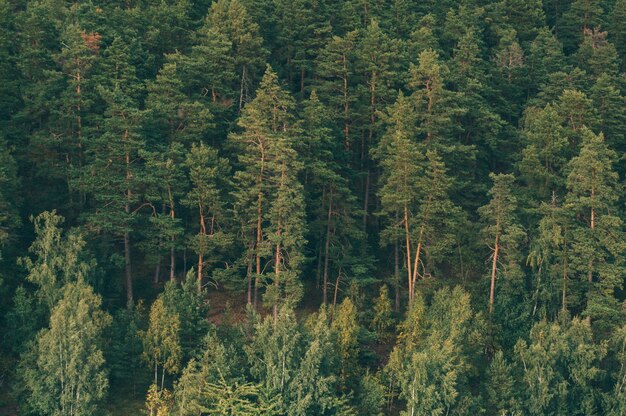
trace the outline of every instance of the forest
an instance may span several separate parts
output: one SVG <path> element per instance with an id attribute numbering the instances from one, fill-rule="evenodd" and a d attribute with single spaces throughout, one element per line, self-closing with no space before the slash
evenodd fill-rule
<path id="1" fill-rule="evenodd" d="M 626 415 L 626 0 L 0 0 L 0 415 L 48 416 L 369 415 L 441 416 Z"/>

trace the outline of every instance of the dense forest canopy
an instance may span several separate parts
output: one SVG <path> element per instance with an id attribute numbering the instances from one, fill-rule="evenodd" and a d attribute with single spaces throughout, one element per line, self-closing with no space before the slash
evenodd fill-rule
<path id="1" fill-rule="evenodd" d="M 626 415 L 626 196 L 626 0 L 84 0 L 0 0 L 0 414 L 44 416 L 131 415 Z"/>

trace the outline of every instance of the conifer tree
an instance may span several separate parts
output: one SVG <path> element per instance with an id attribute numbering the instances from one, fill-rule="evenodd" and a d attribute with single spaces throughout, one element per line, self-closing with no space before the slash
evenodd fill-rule
<path id="1" fill-rule="evenodd" d="M 571 266 L 574 276 L 588 283 L 586 314 L 597 321 L 598 328 L 609 328 L 619 323 L 623 313 L 613 293 L 623 286 L 622 276 L 624 243 L 623 236 L 623 227 L 621 219 L 613 214 L 620 190 L 617 174 L 613 171 L 613 162 L 615 158 L 615 152 L 608 148 L 601 133 L 597 135 L 584 127 L 582 131 L 583 140 L 579 154 L 568 163 L 567 192 L 565 206 L 574 220 L 572 228 L 572 259 Z"/>
<path id="2" fill-rule="evenodd" d="M 219 157 L 216 150 L 202 144 L 193 146 L 187 156 L 185 163 L 188 170 L 192 187 L 182 202 L 187 206 L 197 211 L 199 227 L 197 236 L 192 239 L 192 246 L 198 255 L 197 276 L 198 292 L 203 288 L 203 271 L 205 263 L 210 262 L 231 242 L 228 231 L 224 229 L 228 224 L 228 213 L 225 204 L 225 196 L 231 186 L 230 177 L 230 167 L 227 160 Z"/>
<path id="3" fill-rule="evenodd" d="M 516 270 L 516 248 L 518 240 L 523 233 L 516 221 L 515 213 L 517 201 L 511 190 L 515 177 L 510 174 L 490 174 L 494 186 L 489 192 L 490 202 L 479 209 L 479 213 L 485 224 L 483 231 L 487 244 L 490 248 L 490 278 L 489 305 L 489 312 L 493 313 L 495 298 L 495 289 L 497 277 L 506 275 Z"/>
<path id="4" fill-rule="evenodd" d="M 99 88 L 99 93 L 106 105 L 102 131 L 86 144 L 86 164 L 74 180 L 76 188 L 90 196 L 92 200 L 93 208 L 85 217 L 89 229 L 123 241 L 124 249 L 125 280 L 127 304 L 133 303 L 133 283 L 131 247 L 131 233 L 133 229 L 133 212 L 138 204 L 143 177 L 139 160 L 139 155 L 145 144 L 138 130 L 141 117 L 139 107 L 138 96 L 141 92 L 135 69 L 130 60 L 128 48 L 118 36 L 104 52 L 105 84 Z"/>
<path id="5" fill-rule="evenodd" d="M 292 119 L 293 99 L 279 86 L 276 75 L 268 65 L 255 99 L 247 105 L 238 124 L 242 129 L 241 133 L 231 135 L 230 139 L 238 146 L 238 159 L 242 169 L 234 174 L 238 185 L 235 208 L 243 227 L 243 234 L 254 239 L 248 243 L 248 253 L 254 254 L 255 274 L 249 273 L 248 300 L 252 301 L 252 277 L 254 277 L 254 305 L 263 275 L 262 259 L 271 258 L 274 272 L 267 302 L 273 306 L 276 317 L 278 304 L 282 302 L 292 303 L 299 300 L 299 284 L 296 279 L 304 240 L 304 211 L 302 187 L 296 176 L 301 167 L 293 149 L 297 131 Z"/>
<path id="6" fill-rule="evenodd" d="M 263 46 L 263 40 L 259 33 L 259 25 L 252 20 L 243 3 L 238 0 L 220 0 L 212 4 L 205 24 L 216 32 L 225 34 L 231 45 L 231 54 L 238 80 L 236 88 L 239 92 L 238 97 L 238 107 L 240 111 L 250 96 L 250 90 L 261 74 L 267 53 Z"/>

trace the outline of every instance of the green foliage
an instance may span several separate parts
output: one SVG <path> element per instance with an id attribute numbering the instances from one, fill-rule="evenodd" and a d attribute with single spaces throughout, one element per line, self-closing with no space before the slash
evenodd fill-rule
<path id="1" fill-rule="evenodd" d="M 374 306 L 374 314 L 370 326 L 375 333 L 379 341 L 384 342 L 389 338 L 391 329 L 393 325 L 391 301 L 388 296 L 388 290 L 386 285 L 382 285 L 380 289 L 379 296 L 376 300 Z"/>
<path id="2" fill-rule="evenodd" d="M 24 406 L 39 414 L 60 415 L 91 415 L 96 414 L 102 401 L 106 396 L 109 384 L 104 366 L 105 362 L 103 351 L 103 332 L 111 322 L 111 317 L 100 309 L 101 300 L 80 277 L 77 282 L 68 283 L 63 290 L 63 296 L 51 312 L 49 327 L 41 331 L 20 364 L 20 373 L 29 398 Z"/>
<path id="3" fill-rule="evenodd" d="M 283 414 L 306 415 L 398 414 L 623 414 L 624 256 L 625 98 L 626 9 L 624 0 L 420 0 L 201 0 L 66 2 L 59 0 L 0 0 L 0 316 L 0 390 L 10 387 L 17 394 L 0 405 L 10 410 L 15 399 L 24 414 L 136 414 L 140 405 L 151 414 Z M 55 379 L 58 369 L 94 375 L 89 384 L 74 376 L 85 403 L 66 412 Z M 67 287 L 93 285 L 81 295 L 95 305 L 84 327 L 68 325 L 80 303 L 65 300 Z M 82 335 L 75 348 L 100 352 L 64 366 L 52 352 L 57 343 L 81 358 L 67 338 Z M 100 317 L 98 299 L 115 320 Z M 106 378 L 113 392 L 105 405 Z"/>

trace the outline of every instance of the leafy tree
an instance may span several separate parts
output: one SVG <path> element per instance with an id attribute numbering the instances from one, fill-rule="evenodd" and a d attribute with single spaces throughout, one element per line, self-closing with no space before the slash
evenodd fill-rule
<path id="1" fill-rule="evenodd" d="M 391 302 L 388 296 L 388 290 L 386 284 L 380 287 L 380 293 L 374 304 L 374 316 L 370 324 L 371 328 L 375 333 L 378 339 L 383 342 L 389 338 L 389 332 L 392 326 L 393 326 Z"/>
<path id="2" fill-rule="evenodd" d="M 82 253 L 86 243 L 78 232 L 71 232 L 64 236 L 60 226 L 65 219 L 53 211 L 42 213 L 36 217 L 31 218 L 34 225 L 36 238 L 28 251 L 35 255 L 34 260 L 29 257 L 20 258 L 19 262 L 25 267 L 28 273 L 26 279 L 37 286 L 36 296 L 48 311 L 52 310 L 63 295 L 63 288 L 65 284 L 78 280 L 87 280 L 90 272 L 95 266 L 94 262 L 85 258 Z"/>
<path id="3" fill-rule="evenodd" d="M 529 343 L 521 339 L 515 347 L 516 358 L 523 371 L 522 379 L 526 388 L 523 404 L 523 411 L 527 414 L 562 414 L 563 412 L 573 414 L 594 414 L 598 408 L 598 401 L 591 386 L 594 379 L 598 378 L 600 373 L 599 362 L 606 353 L 606 347 L 602 345 L 595 345 L 592 340 L 592 334 L 589 322 L 575 318 L 569 322 L 560 323 L 539 322 L 531 330 Z"/>
<path id="4" fill-rule="evenodd" d="M 38 413 L 54 415 L 91 415 L 97 412 L 108 391 L 108 382 L 103 351 L 103 331 L 111 322 L 111 317 L 100 309 L 101 300 L 80 276 L 75 282 L 68 283 L 63 289 L 63 296 L 52 311 L 50 318 L 50 326 L 39 333 L 29 352 L 21 363 L 21 373 L 28 396 L 27 407 Z"/>
<path id="5" fill-rule="evenodd" d="M 180 370 L 181 354 L 182 354 L 180 342 L 180 319 L 179 315 L 167 310 L 163 298 L 159 298 L 151 305 L 149 325 L 147 331 L 143 332 L 142 336 L 144 340 L 144 350 L 143 357 L 145 361 L 154 366 L 154 388 L 157 392 L 164 389 L 165 373 L 175 374 Z M 158 388 L 158 372 L 160 366 L 161 368 L 161 389 Z"/>

